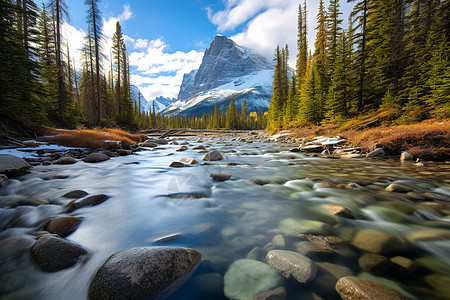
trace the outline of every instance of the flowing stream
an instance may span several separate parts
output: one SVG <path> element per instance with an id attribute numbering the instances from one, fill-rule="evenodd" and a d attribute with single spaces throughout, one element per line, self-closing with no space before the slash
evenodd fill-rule
<path id="1" fill-rule="evenodd" d="M 110 255 L 122 249 L 145 246 L 178 246 L 194 248 L 202 254 L 202 261 L 193 275 L 170 299 L 226 299 L 223 290 L 223 278 L 229 267 L 236 260 L 250 257 L 265 262 L 265 253 L 271 249 L 302 251 L 320 267 L 315 279 L 309 283 L 301 284 L 291 278 L 284 281 L 288 299 L 340 299 L 334 289 L 336 278 L 326 276 L 325 266 L 345 267 L 348 273 L 387 285 L 414 299 L 450 299 L 450 202 L 428 200 L 424 193 L 433 193 L 450 197 L 450 164 L 445 162 L 426 162 L 424 167 L 414 166 L 412 162 L 326 159 L 288 152 L 292 146 L 256 140 L 250 144 L 234 136 L 220 137 L 197 136 L 173 139 L 179 142 L 187 141 L 189 150 L 181 152 L 174 151 L 181 145 L 164 145 L 153 151 L 145 151 L 95 164 L 79 162 L 73 165 L 35 166 L 29 173 L 10 180 L 9 184 L 0 189 L 0 241 L 13 236 L 35 237 L 33 233 L 41 231 L 50 218 L 57 216 L 76 216 L 83 219 L 78 229 L 66 238 L 87 249 L 89 256 L 76 266 L 54 273 L 41 272 L 31 261 L 28 250 L 6 260 L 0 257 L 0 299 L 86 299 L 90 281 L 97 270 Z M 399 256 L 407 258 L 412 266 L 406 270 L 396 270 L 394 264 L 384 271 L 369 271 L 360 267 L 359 258 L 367 252 L 351 243 L 357 233 L 365 230 L 375 230 L 393 235 L 406 244 L 403 250 L 382 254 L 389 259 Z M 279 228 L 282 221 L 289 218 L 297 220 L 315 220 L 331 225 L 331 230 L 326 234 L 340 239 L 337 247 L 314 248 L 307 238 L 289 236 Z M 68 214 L 64 207 L 71 201 L 60 196 L 77 188 L 92 194 L 105 194 L 112 197 L 100 205 L 80 209 Z M 208 164 L 201 160 L 204 154 L 191 148 L 198 145 L 221 151 L 226 159 Z M 355 219 L 338 218 L 323 210 L 323 203 L 344 206 L 354 213 Z M 196 159 L 200 163 L 182 168 L 169 168 L 170 163 L 184 157 Z M 22 205 L 12 208 L 10 204 L 23 199 L 38 199 L 49 204 L 33 206 Z M 408 193 L 389 192 L 384 189 L 391 183 L 406 185 L 413 190 Z M 229 181 L 215 182 L 209 177 L 210 173 L 225 173 L 233 175 Z M 273 238 L 280 235 L 285 243 L 284 247 L 272 242 Z M 162 242 L 154 241 L 175 234 L 179 235 Z"/>

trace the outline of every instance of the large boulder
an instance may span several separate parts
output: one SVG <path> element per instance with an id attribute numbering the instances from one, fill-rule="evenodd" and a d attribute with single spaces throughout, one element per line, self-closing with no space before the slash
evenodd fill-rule
<path id="1" fill-rule="evenodd" d="M 31 165 L 26 162 L 22 158 L 11 155 L 5 154 L 0 154 L 0 173 L 2 173 L 6 175 L 11 175 L 23 172 L 31 168 Z"/>
<path id="2" fill-rule="evenodd" d="M 139 247 L 120 251 L 110 256 L 97 272 L 91 282 L 88 295 L 89 299 L 126 299 L 130 300 L 135 299 L 160 299 L 180 286 L 191 274 L 199 262 L 201 257 L 200 253 L 192 249 L 173 247 Z"/>
<path id="3" fill-rule="evenodd" d="M 111 158 L 107 155 L 103 153 L 91 153 L 83 159 L 84 162 L 89 163 L 93 163 L 102 162 L 110 159 Z"/>
<path id="4" fill-rule="evenodd" d="M 47 225 L 46 224 L 45 228 L 49 233 L 56 234 L 63 237 L 68 235 L 73 232 L 77 229 L 82 220 L 81 218 L 75 217 L 56 217 L 52 219 L 51 219 Z"/>
<path id="5" fill-rule="evenodd" d="M 374 282 L 366 280 L 351 276 L 341 278 L 336 284 L 336 290 L 343 300 L 376 300 L 380 299 L 399 300 L 407 300 L 407 298 L 398 292 L 384 285 Z"/>
<path id="6" fill-rule="evenodd" d="M 270 266 L 257 260 L 247 259 L 241 259 L 234 262 L 229 268 L 224 277 L 224 293 L 227 298 L 239 300 L 250 300 L 261 294 L 275 289 L 282 286 L 284 282 L 283 277 L 275 270 Z"/>
<path id="7" fill-rule="evenodd" d="M 46 272 L 56 272 L 74 265 L 87 253 L 85 249 L 78 245 L 61 238 L 50 235 L 46 235 L 39 238 L 34 244 L 31 249 L 31 257 L 33 262 L 42 270 Z"/>
<path id="8" fill-rule="evenodd" d="M 299 283 L 306 283 L 312 281 L 315 277 L 317 272 L 317 268 L 315 264 L 307 257 L 301 254 L 295 252 L 283 250 L 272 250 L 267 253 L 266 259 L 268 263 L 274 268 L 278 271 L 286 278 L 292 277 L 296 279 Z"/>
<path id="9" fill-rule="evenodd" d="M 67 211 L 70 212 L 74 211 L 74 210 L 88 206 L 95 206 L 102 203 L 111 197 L 103 194 L 99 194 L 97 195 L 88 196 L 75 200 L 74 200 L 67 205 Z"/>
<path id="10" fill-rule="evenodd" d="M 211 150 L 213 151 L 210 151 L 203 156 L 202 160 L 207 161 L 214 161 L 223 160 L 224 158 L 220 152 L 216 150 Z"/>

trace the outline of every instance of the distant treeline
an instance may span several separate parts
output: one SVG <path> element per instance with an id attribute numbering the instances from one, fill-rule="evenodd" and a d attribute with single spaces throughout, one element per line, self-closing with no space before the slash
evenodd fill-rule
<path id="1" fill-rule="evenodd" d="M 339 0 L 330 0 L 327 11 L 324 7 L 324 1 L 320 0 L 316 31 L 315 50 L 308 53 L 307 44 L 307 13 L 306 2 L 298 8 L 298 51 L 295 71 L 291 81 L 288 68 L 289 48 L 278 46 L 275 52 L 275 71 L 273 85 L 273 95 L 269 110 L 268 129 L 311 124 L 339 123 L 373 111 L 390 109 L 398 111 L 400 116 L 397 121 L 403 123 L 418 121 L 428 118 L 450 118 L 450 67 L 449 54 L 450 0 L 347 0 L 355 4 L 348 21 L 348 28 L 343 29 Z"/>
<path id="2" fill-rule="evenodd" d="M 205 129 L 264 129 L 267 125 L 267 112 L 262 111 L 249 113 L 247 109 L 247 104 L 245 98 L 242 102 L 242 106 L 239 112 L 235 104 L 233 97 L 229 105 L 225 111 L 219 111 L 217 102 L 215 105 L 214 110 L 207 114 L 205 113 L 200 117 L 195 117 L 194 115 L 190 118 L 179 116 L 165 116 L 161 114 L 153 112 L 146 114 L 145 122 L 147 127 L 156 128 L 163 127 L 171 129 L 180 128 Z"/>

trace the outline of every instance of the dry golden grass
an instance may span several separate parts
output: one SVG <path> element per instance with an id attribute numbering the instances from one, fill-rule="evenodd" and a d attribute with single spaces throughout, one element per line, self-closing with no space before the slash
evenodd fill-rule
<path id="1" fill-rule="evenodd" d="M 293 130 L 295 136 L 311 138 L 319 135 L 330 136 L 340 136 L 346 138 L 351 146 L 358 146 L 370 151 L 377 147 L 381 147 L 390 155 L 400 155 L 402 151 L 409 151 L 416 157 L 437 160 L 448 159 L 450 155 L 450 121 L 439 122 L 433 119 L 424 121 L 420 123 L 406 125 L 384 126 L 373 128 L 360 130 L 352 129 L 343 130 L 343 127 L 334 127 L 314 126 L 298 128 Z M 352 128 L 359 128 L 358 125 Z M 356 122 L 360 123 L 360 119 Z"/>
<path id="2" fill-rule="evenodd" d="M 98 128 L 92 129 L 80 128 L 73 130 L 57 129 L 51 128 L 49 129 L 52 135 L 43 139 L 49 142 L 55 143 L 62 146 L 72 147 L 91 148 L 120 147 L 121 142 L 129 145 L 133 145 L 146 139 L 146 136 L 142 134 L 133 134 L 123 130 L 119 129 Z"/>
<path id="3" fill-rule="evenodd" d="M 385 127 L 379 127 L 362 131 L 351 130 L 341 133 L 346 136 L 353 145 L 361 146 L 366 149 L 371 150 L 377 147 L 382 147 L 389 154 L 394 155 L 398 155 L 403 151 L 410 151 L 415 157 L 419 157 L 427 159 L 447 159 L 450 153 L 450 122 L 437 122 L 432 120 L 428 120 L 423 122 L 414 124 Z"/>

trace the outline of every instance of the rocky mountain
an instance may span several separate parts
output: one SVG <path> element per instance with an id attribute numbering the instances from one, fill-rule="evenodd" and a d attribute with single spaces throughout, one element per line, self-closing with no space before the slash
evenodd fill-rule
<path id="1" fill-rule="evenodd" d="M 153 102 L 154 104 L 156 113 L 157 112 L 159 112 L 167 108 L 168 106 L 177 101 L 177 99 L 173 98 L 172 99 L 163 97 L 158 97 L 152 100 L 147 100 L 142 94 L 137 86 L 133 85 L 132 84 L 130 88 L 131 92 L 131 97 L 135 102 L 137 105 L 139 102 L 139 98 L 140 96 L 141 107 L 141 111 L 148 111 L 148 112 L 152 111 L 153 107 Z"/>
<path id="2" fill-rule="evenodd" d="M 249 111 L 267 110 L 272 96 L 273 66 L 266 58 L 247 48 L 238 45 L 230 39 L 218 34 L 205 52 L 199 69 L 184 75 L 183 82 L 178 97 L 178 101 L 163 110 L 164 113 L 188 116 L 194 115 L 199 116 L 212 110 L 217 102 L 221 110 L 226 109 L 233 96 L 237 105 L 240 106 L 243 99 L 247 101 Z"/>

